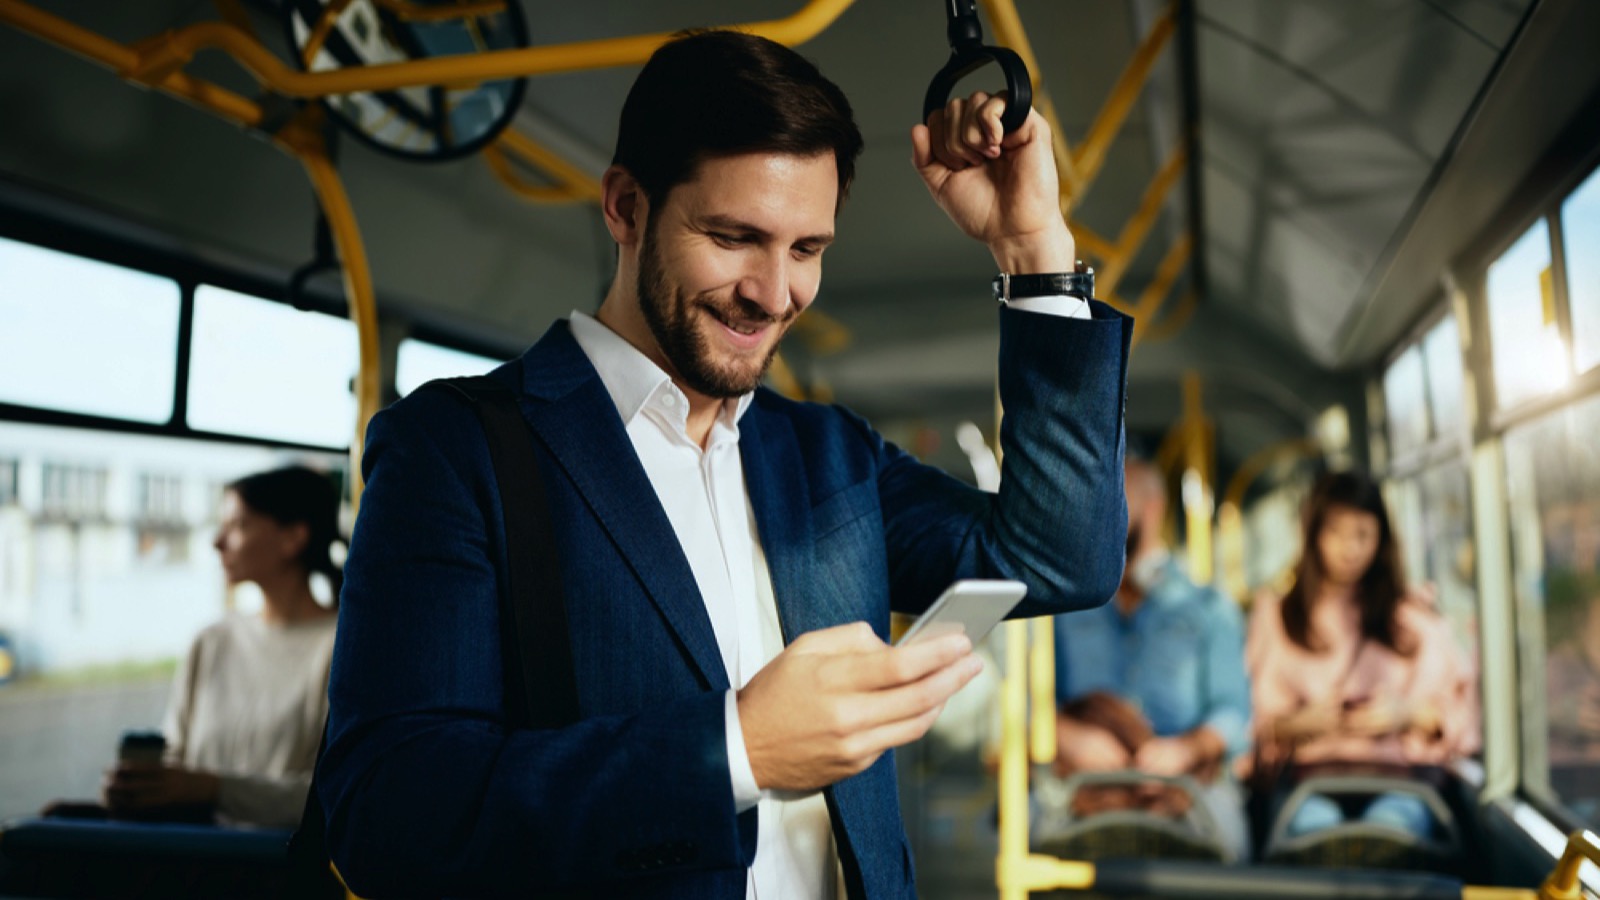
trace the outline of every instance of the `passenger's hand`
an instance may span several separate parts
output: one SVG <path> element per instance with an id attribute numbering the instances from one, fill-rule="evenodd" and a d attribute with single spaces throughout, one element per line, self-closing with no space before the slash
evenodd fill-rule
<path id="1" fill-rule="evenodd" d="M 1412 707 L 1401 699 L 1388 697 L 1375 697 L 1364 701 L 1344 711 L 1340 724 L 1342 729 L 1355 734 L 1372 736 L 1391 734 L 1407 730 L 1411 726 L 1414 717 Z"/>
<path id="2" fill-rule="evenodd" d="M 220 791 L 220 781 L 215 774 L 171 766 L 134 764 L 120 766 L 107 772 L 102 789 L 103 802 L 114 814 L 133 813 L 165 807 L 194 807 L 216 805 Z"/>
<path id="3" fill-rule="evenodd" d="M 970 681 L 983 667 L 965 635 L 952 635 L 892 648 L 882 642 L 864 622 L 804 634 L 764 667 L 737 694 L 738 711 L 747 753 L 757 785 L 764 789 L 800 791 L 824 787 L 868 768 L 884 751 L 918 739 L 928 730 L 950 696 Z"/>
<path id="4" fill-rule="evenodd" d="M 1000 121 L 1007 98 L 978 92 L 969 97 L 953 99 L 912 129 L 913 163 L 939 206 L 964 233 L 987 244 L 1001 271 L 1012 273 L 1069 272 L 1074 268 L 1075 246 L 1060 209 L 1059 187 L 1048 124 L 1033 110 L 1017 130 L 1006 136 Z"/>
<path id="5" fill-rule="evenodd" d="M 1143 772 L 1154 775 L 1173 777 L 1190 773 L 1201 761 L 1194 743 L 1183 737 L 1157 737 L 1147 741 L 1134 753 L 1133 766 Z"/>
<path id="6" fill-rule="evenodd" d="M 1279 744 L 1290 744 L 1297 740 L 1316 737 L 1330 732 L 1340 727 L 1344 713 L 1340 703 L 1336 700 L 1314 703 L 1278 717 L 1270 723 L 1269 737 Z"/>
<path id="7" fill-rule="evenodd" d="M 1057 715 L 1058 742 L 1054 768 L 1056 773 L 1064 777 L 1077 772 L 1113 771 L 1128 768 L 1131 764 L 1131 757 L 1122 743 L 1105 728 L 1077 721 L 1066 715 Z"/>

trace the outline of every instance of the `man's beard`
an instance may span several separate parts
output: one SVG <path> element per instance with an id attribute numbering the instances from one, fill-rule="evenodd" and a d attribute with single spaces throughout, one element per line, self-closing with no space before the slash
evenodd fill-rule
<path id="1" fill-rule="evenodd" d="M 647 224 L 641 249 L 636 291 L 642 314 L 664 356 L 687 387 L 704 396 L 719 399 L 736 398 L 752 391 L 761 383 L 777 352 L 778 344 L 774 343 L 759 366 L 753 369 L 735 366 L 719 367 L 714 362 L 708 340 L 695 326 L 690 314 L 693 301 L 675 295 L 663 272 L 654 237 L 654 222 Z M 774 318 L 753 301 L 736 296 L 729 309 L 706 296 L 703 304 L 717 307 L 725 319 L 741 319 L 748 322 L 770 322 L 782 329 L 797 313 L 792 312 L 783 319 Z"/>

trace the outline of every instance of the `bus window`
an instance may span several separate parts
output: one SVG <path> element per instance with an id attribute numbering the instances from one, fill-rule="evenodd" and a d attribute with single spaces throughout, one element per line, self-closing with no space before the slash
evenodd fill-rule
<path id="1" fill-rule="evenodd" d="M 1600 458 L 1592 439 L 1600 430 L 1600 397 L 1593 397 L 1508 431 L 1504 439 L 1522 692 L 1525 785 L 1531 793 L 1562 805 L 1591 825 L 1600 825 Z"/>
<path id="2" fill-rule="evenodd" d="M 171 419 L 181 297 L 179 286 L 170 279 L 2 238 L 0 242 L 0 353 L 0 401 L 62 411 L 98 415 L 160 425 Z"/>
<path id="3" fill-rule="evenodd" d="M 1454 315 L 1448 315 L 1425 335 L 1420 345 L 1426 374 L 1429 412 L 1435 439 L 1458 439 L 1465 424 L 1464 379 L 1459 331 Z"/>
<path id="4" fill-rule="evenodd" d="M 0 630 L 15 657 L 13 676 L 0 691 L 0 820 L 33 813 L 51 799 L 94 799 L 123 729 L 160 726 L 175 666 L 196 632 L 231 609 L 247 611 L 260 607 L 259 592 L 250 585 L 228 592 L 213 548 L 223 484 L 243 475 L 299 460 L 334 469 L 345 465 L 344 456 L 92 429 L 0 422 Z"/>
<path id="5" fill-rule="evenodd" d="M 1423 356 L 1420 347 L 1412 346 L 1399 356 L 1385 373 L 1383 378 L 1384 400 L 1389 436 L 1391 458 L 1401 458 L 1419 449 L 1429 439 L 1429 425 Z"/>
<path id="6" fill-rule="evenodd" d="M 1573 354 L 1577 372 L 1582 373 L 1600 363 L 1600 170 L 1596 170 L 1564 202 L 1560 210 L 1573 336 Z"/>
<path id="7" fill-rule="evenodd" d="M 188 425 L 196 430 L 336 448 L 349 446 L 357 410 L 351 384 L 359 363 L 355 328 L 349 321 L 320 313 L 298 311 L 293 307 L 202 284 L 195 292 L 194 335 L 188 398 Z"/>
<path id="8" fill-rule="evenodd" d="M 1504 409 L 1562 387 L 1569 379 L 1568 356 L 1556 323 L 1548 224 L 1541 217 L 1488 269 L 1488 313 L 1493 361 L 1493 374 L 1499 408 Z"/>
<path id="9" fill-rule="evenodd" d="M 1478 606 L 1469 473 L 1466 458 L 1457 458 L 1429 467 L 1416 479 L 1421 515 L 1420 528 L 1403 536 L 1421 550 L 1420 568 L 1409 573 L 1413 579 L 1424 579 L 1433 586 L 1438 609 L 1452 623 L 1458 640 L 1476 661 L 1479 647 Z"/>
<path id="10" fill-rule="evenodd" d="M 502 360 L 458 350 L 416 339 L 407 338 L 400 342 L 397 353 L 396 376 L 396 388 L 400 396 L 405 396 L 427 381 L 440 378 L 483 374 L 501 364 Z"/>
<path id="11" fill-rule="evenodd" d="M 1384 406 L 1390 448 L 1389 473 L 1384 482 L 1384 494 L 1400 543 L 1407 580 L 1414 584 L 1427 584 L 1439 612 L 1451 623 L 1457 639 L 1477 661 L 1479 647 L 1478 616 L 1469 468 L 1464 448 L 1464 378 L 1459 333 L 1454 315 L 1446 315 L 1399 355 L 1383 375 Z"/>

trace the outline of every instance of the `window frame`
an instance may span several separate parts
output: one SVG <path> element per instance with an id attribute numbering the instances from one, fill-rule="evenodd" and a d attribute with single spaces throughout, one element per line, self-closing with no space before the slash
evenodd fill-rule
<path id="1" fill-rule="evenodd" d="M 173 280 L 179 287 L 180 299 L 171 418 L 158 424 L 0 401 L 0 421 L 261 446 L 297 451 L 348 453 L 350 444 L 333 446 L 194 429 L 187 424 L 196 289 L 203 284 L 253 296 L 263 302 L 289 304 L 283 293 L 292 273 L 288 268 L 228 266 L 205 260 L 175 247 L 173 239 L 152 229 L 124 222 L 93 226 L 80 223 L 106 219 L 78 209 L 52 218 L 44 208 L 59 201 L 40 200 L 40 207 L 0 205 L 7 217 L 0 225 L 0 237 Z M 397 327 L 401 334 L 474 354 L 514 358 L 523 348 L 508 349 L 432 323 L 421 322 L 393 311 L 388 304 L 379 302 L 379 328 Z M 347 306 L 342 290 L 312 283 L 294 305 L 305 311 L 345 318 Z M 380 363 L 387 402 L 392 401 L 395 342 L 388 343 Z M 64 226 L 63 217 L 75 223 Z"/>

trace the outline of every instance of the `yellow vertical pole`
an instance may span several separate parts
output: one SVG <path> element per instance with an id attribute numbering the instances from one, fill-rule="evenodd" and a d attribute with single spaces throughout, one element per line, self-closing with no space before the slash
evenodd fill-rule
<path id="1" fill-rule="evenodd" d="M 1184 471 L 1182 481 L 1182 500 L 1186 522 L 1186 538 L 1190 575 L 1197 584 L 1209 584 L 1213 577 L 1213 546 L 1211 524 L 1212 515 L 1211 428 L 1202 409 L 1202 383 L 1199 374 L 1191 370 L 1183 377 L 1184 407 Z"/>
<path id="2" fill-rule="evenodd" d="M 1000 765 L 999 851 L 997 874 L 1001 900 L 1026 900 L 1028 890 L 1007 875 L 1028 855 L 1028 765 L 1026 744 L 1022 737 L 1026 729 L 1028 623 L 1019 619 L 1005 623 L 1006 662 L 1001 691 L 1002 745 Z"/>
<path id="3" fill-rule="evenodd" d="M 350 448 L 350 500 L 358 512 L 363 483 L 361 465 L 366 427 L 378 410 L 380 399 L 380 353 L 373 281 L 353 208 L 337 171 L 327 153 L 321 130 L 322 118 L 321 108 L 313 103 L 278 133 L 277 142 L 302 163 L 312 183 L 322 210 L 327 219 L 344 275 L 349 317 L 356 326 L 358 338 L 359 365 L 355 380 L 357 415 Z"/>
<path id="4" fill-rule="evenodd" d="M 1030 756 L 1033 763 L 1044 764 L 1053 762 L 1056 754 L 1054 622 L 1053 616 L 1040 616 L 1031 620 L 1032 641 L 1029 653 L 1030 699 Z"/>

